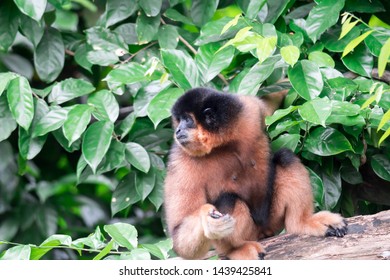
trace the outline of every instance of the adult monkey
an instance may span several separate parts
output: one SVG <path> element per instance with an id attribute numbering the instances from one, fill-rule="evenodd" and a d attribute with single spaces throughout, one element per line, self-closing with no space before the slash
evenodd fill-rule
<path id="1" fill-rule="evenodd" d="M 165 186 L 165 210 L 168 230 L 173 239 L 174 250 L 183 258 L 192 259 L 202 258 L 213 245 L 221 256 L 230 259 L 264 259 L 265 251 L 258 240 L 264 237 L 273 235 L 284 228 L 290 233 L 342 237 L 347 233 L 347 226 L 343 218 L 338 214 L 322 211 L 314 214 L 312 190 L 308 173 L 297 157 L 287 148 L 272 154 L 264 123 L 265 116 L 272 114 L 284 97 L 285 91 L 270 95 L 263 99 L 247 96 L 236 96 L 205 88 L 197 88 L 189 91 L 179 98 L 172 108 L 172 118 L 175 131 L 175 142 L 171 149 Z"/>

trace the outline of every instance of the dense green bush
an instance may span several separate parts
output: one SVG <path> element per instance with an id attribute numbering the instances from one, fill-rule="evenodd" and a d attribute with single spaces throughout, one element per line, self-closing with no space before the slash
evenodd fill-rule
<path id="1" fill-rule="evenodd" d="M 384 16 L 390 9 L 388 2 L 377 0 L 318 0 L 314 2 L 287 0 L 204 1 L 200 0 L 2 0 L 0 4 L 0 238 L 0 259 L 78 258 L 143 259 L 168 257 L 172 244 L 165 236 L 161 216 L 162 196 L 167 154 L 171 143 L 170 108 L 177 98 L 187 90 L 199 86 L 208 86 L 236 94 L 261 95 L 287 88 L 289 92 L 283 107 L 266 120 L 273 148 L 288 147 L 300 156 L 310 171 L 317 208 L 340 212 L 347 216 L 377 212 L 390 207 L 390 100 L 389 73 L 386 69 L 390 54 L 390 21 Z"/>

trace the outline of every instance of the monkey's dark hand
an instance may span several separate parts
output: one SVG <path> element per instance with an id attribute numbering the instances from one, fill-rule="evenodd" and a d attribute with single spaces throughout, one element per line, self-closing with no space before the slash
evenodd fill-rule
<path id="1" fill-rule="evenodd" d="M 210 239 L 221 239 L 233 233 L 235 225 L 235 219 L 231 215 L 227 214 L 223 214 L 218 211 L 213 207 L 210 207 L 205 218 L 204 224 L 204 228 L 205 236 Z"/>

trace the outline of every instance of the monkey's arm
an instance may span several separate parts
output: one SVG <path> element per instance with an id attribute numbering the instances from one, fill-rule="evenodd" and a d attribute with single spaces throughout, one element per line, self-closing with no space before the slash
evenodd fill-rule
<path id="1" fill-rule="evenodd" d="M 173 240 L 174 249 L 181 257 L 189 259 L 198 259 L 204 256 L 210 248 L 211 244 L 211 240 L 220 239 L 232 233 L 234 229 L 235 221 L 230 215 L 221 215 L 212 204 L 206 203 L 206 199 L 203 193 L 203 189 L 195 186 L 195 182 L 190 180 L 187 176 L 181 176 L 181 179 L 175 180 L 176 178 L 168 173 L 165 186 L 165 212 L 169 232 Z M 188 185 L 180 185 L 185 183 Z M 188 180 L 183 180 L 184 177 Z"/>
<path id="2" fill-rule="evenodd" d="M 271 116 L 281 105 L 284 99 L 288 92 L 288 89 L 277 92 L 272 93 L 261 97 L 262 105 L 262 111 L 264 116 Z"/>

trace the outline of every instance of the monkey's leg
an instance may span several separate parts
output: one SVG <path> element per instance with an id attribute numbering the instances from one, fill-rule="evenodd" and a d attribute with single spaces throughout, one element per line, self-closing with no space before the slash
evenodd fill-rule
<path id="1" fill-rule="evenodd" d="M 230 214 L 236 222 L 233 232 L 223 239 L 213 241 L 213 244 L 219 254 L 229 259 L 244 260 L 253 260 L 264 259 L 265 251 L 260 243 L 256 242 L 258 235 L 258 227 L 254 223 L 248 207 L 243 201 L 238 199 L 235 203 L 234 208 Z"/>
<path id="2" fill-rule="evenodd" d="M 342 216 L 337 214 L 326 211 L 322 211 L 314 214 L 313 199 L 311 185 L 308 172 L 298 159 L 294 159 L 277 166 L 275 182 L 274 199 L 271 214 L 271 226 L 276 230 L 277 225 L 284 224 L 287 232 L 291 233 L 312 235 L 317 236 L 334 236 L 343 237 L 347 232 L 347 226 Z"/>
<path id="3" fill-rule="evenodd" d="M 185 217 L 182 221 L 173 231 L 172 236 L 174 245 L 174 249 L 181 257 L 188 259 L 200 259 L 207 253 L 211 246 L 211 240 L 224 238 L 226 236 L 231 234 L 234 230 L 235 220 L 229 215 L 223 215 L 216 210 L 215 206 L 208 204 L 204 204 L 191 215 Z"/>

